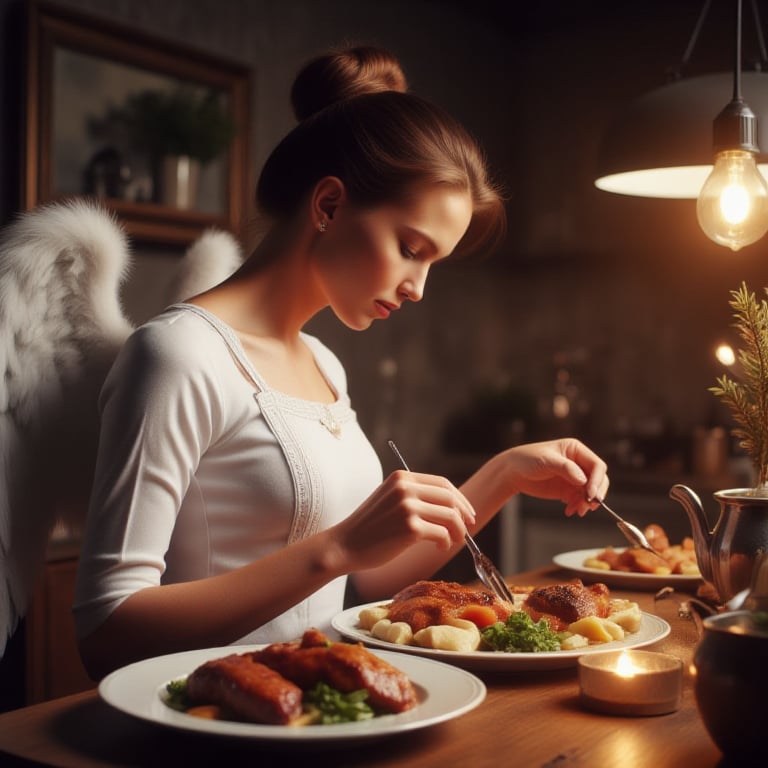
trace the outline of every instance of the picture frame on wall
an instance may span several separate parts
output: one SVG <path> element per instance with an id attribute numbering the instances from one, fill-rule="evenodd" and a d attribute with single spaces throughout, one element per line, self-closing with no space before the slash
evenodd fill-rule
<path id="1" fill-rule="evenodd" d="M 26 140 L 21 205 L 26 211 L 42 203 L 76 197 L 96 198 L 115 213 L 133 240 L 183 245 L 189 244 L 209 227 L 224 229 L 241 238 L 245 235 L 251 177 L 248 160 L 250 73 L 248 66 L 40 0 L 31 0 L 28 11 L 27 95 L 25 113 Z"/>

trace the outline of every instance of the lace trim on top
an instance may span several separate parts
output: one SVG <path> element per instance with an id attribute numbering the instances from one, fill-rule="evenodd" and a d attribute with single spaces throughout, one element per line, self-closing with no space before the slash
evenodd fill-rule
<path id="1" fill-rule="evenodd" d="M 356 418 L 346 394 L 340 396 L 336 387 L 313 352 L 316 364 L 338 398 L 330 404 L 306 400 L 269 388 L 248 359 L 239 339 L 232 329 L 217 317 L 199 306 L 183 302 L 172 305 L 169 309 L 181 308 L 192 312 L 207 322 L 218 332 L 228 346 L 236 364 L 255 387 L 254 398 L 285 456 L 293 482 L 295 498 L 295 507 L 288 543 L 296 542 L 317 532 L 321 520 L 323 505 L 322 479 L 315 462 L 303 450 L 286 416 L 287 412 L 298 417 L 319 422 L 335 437 L 339 437 L 344 424 Z"/>

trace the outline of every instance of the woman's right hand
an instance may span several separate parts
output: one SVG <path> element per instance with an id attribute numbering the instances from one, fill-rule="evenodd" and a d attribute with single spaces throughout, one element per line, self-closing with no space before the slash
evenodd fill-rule
<path id="1" fill-rule="evenodd" d="M 463 541 L 467 528 L 475 523 L 475 512 L 468 500 L 450 481 L 441 476 L 398 470 L 388 476 L 380 486 L 347 518 L 329 531 L 339 549 L 339 554 L 346 559 L 348 572 L 371 568 L 384 564 L 418 541 L 432 541 L 439 548 L 445 550 Z"/>

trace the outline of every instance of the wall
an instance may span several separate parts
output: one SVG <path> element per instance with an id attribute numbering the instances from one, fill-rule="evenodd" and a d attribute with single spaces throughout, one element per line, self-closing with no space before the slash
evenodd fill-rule
<path id="1" fill-rule="evenodd" d="M 728 291 L 745 279 L 758 289 L 764 282 L 764 241 L 733 255 L 709 242 L 697 228 L 693 202 L 634 200 L 597 191 L 591 183 L 601 132 L 616 109 L 628 99 L 662 83 L 666 67 L 677 62 L 701 6 L 698 1 L 630 3 L 560 2 L 539 4 L 418 0 L 366 3 L 349 0 L 301 1 L 245 0 L 66 0 L 65 4 L 250 64 L 254 71 L 252 153 L 255 169 L 292 123 L 287 95 L 294 72 L 309 55 L 346 40 L 380 43 L 393 49 L 404 61 L 413 89 L 454 111 L 483 142 L 491 162 L 509 189 L 510 236 L 504 250 L 485 265 L 436 267 L 423 302 L 362 334 L 351 333 L 323 313 L 309 327 L 333 346 L 347 365 L 353 401 L 387 465 L 386 438 L 395 437 L 415 466 L 443 466 L 442 431 L 447 420 L 466 405 L 478 387 L 513 384 L 535 397 L 539 425 L 530 437 L 577 433 L 614 461 L 684 469 L 689 434 L 696 425 L 723 419 L 706 388 L 714 382 L 713 344 L 729 333 Z M 141 247 L 125 296 L 126 308 L 137 323 L 160 308 L 162 289 L 176 266 L 178 253 Z M 697 52 L 697 64 L 728 69 L 728 54 L 719 62 L 718 23 L 710 20 Z M 573 409 L 568 419 L 555 419 L 550 406 L 566 370 Z M 16 153 L 7 144 L 14 139 L 4 116 L 0 168 L 5 179 Z M 13 78 L 2 78 L 4 104 L 14 97 Z M 9 24 L 7 11 L 18 4 L 0 0 L 5 33 Z M 3 219 L 13 209 L 5 193 Z"/>

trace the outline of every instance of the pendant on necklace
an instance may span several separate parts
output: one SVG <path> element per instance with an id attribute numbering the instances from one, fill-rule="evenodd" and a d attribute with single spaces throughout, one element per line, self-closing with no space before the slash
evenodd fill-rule
<path id="1" fill-rule="evenodd" d="M 325 406 L 323 415 L 319 419 L 320 423 L 335 437 L 339 438 L 341 433 L 341 426 L 337 420 L 333 416 L 329 409 Z"/>

